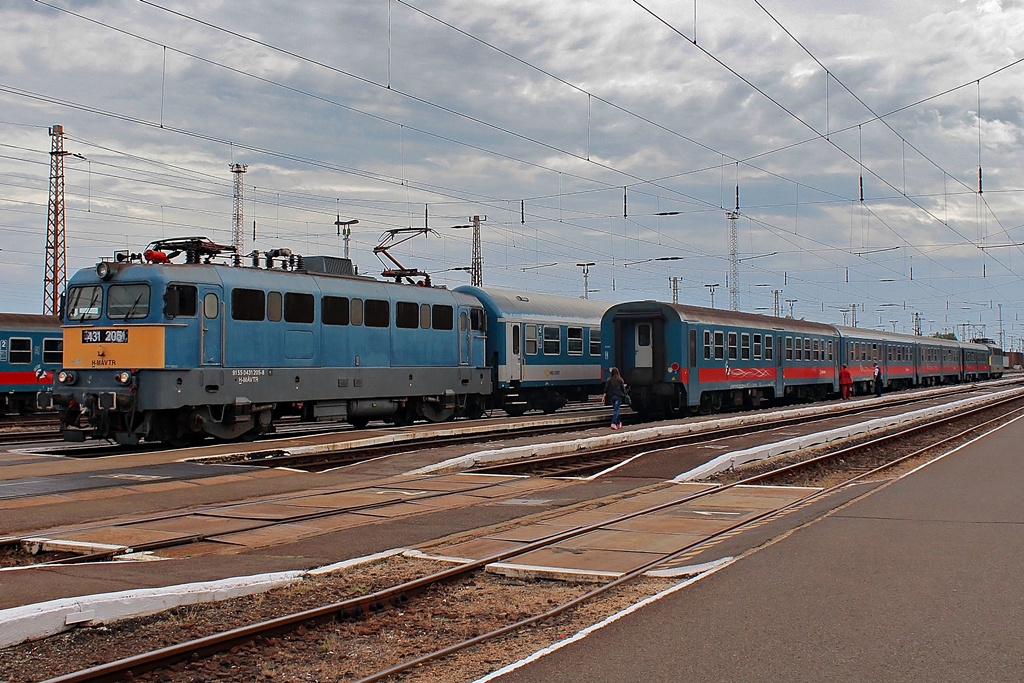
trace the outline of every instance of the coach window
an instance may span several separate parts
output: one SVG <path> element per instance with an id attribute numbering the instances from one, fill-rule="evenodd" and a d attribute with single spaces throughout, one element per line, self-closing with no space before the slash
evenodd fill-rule
<path id="1" fill-rule="evenodd" d="M 773 360 L 774 354 L 773 339 L 773 335 L 765 335 L 764 355 L 764 359 L 769 361 Z"/>
<path id="2" fill-rule="evenodd" d="M 741 333 L 741 347 L 740 351 L 742 360 L 750 360 L 751 356 L 750 337 L 749 333 Z"/>
<path id="3" fill-rule="evenodd" d="M 350 305 L 348 297 L 324 296 L 321 301 L 321 318 L 324 325 L 349 325 Z"/>
<path id="4" fill-rule="evenodd" d="M 738 358 L 737 343 L 737 333 L 733 332 L 728 332 L 728 344 L 729 360 L 735 360 Z"/>
<path id="5" fill-rule="evenodd" d="M 793 360 L 793 338 L 789 336 L 785 336 L 785 360 Z"/>
<path id="6" fill-rule="evenodd" d="M 359 326 L 363 324 L 363 317 L 364 308 L 362 299 L 354 298 L 351 301 L 351 313 L 350 320 L 352 325 Z"/>
<path id="7" fill-rule="evenodd" d="M 569 327 L 567 330 L 567 351 L 568 355 L 579 356 L 583 356 L 583 328 Z"/>
<path id="8" fill-rule="evenodd" d="M 812 347 L 810 338 L 804 338 L 804 360 L 812 360 Z"/>
<path id="9" fill-rule="evenodd" d="M 834 353 L 833 341 L 829 339 L 828 344 L 828 360 L 833 362 L 834 358 L 833 351 Z"/>
<path id="10" fill-rule="evenodd" d="M 813 341 L 813 360 L 818 361 L 822 360 L 820 345 L 820 340 L 816 338 Z"/>
<path id="11" fill-rule="evenodd" d="M 714 334 L 715 360 L 724 360 L 725 356 L 725 339 L 724 332 L 720 331 L 715 331 Z"/>
<path id="12" fill-rule="evenodd" d="M 549 325 L 544 327 L 543 331 L 544 343 L 543 355 L 560 355 L 560 347 L 561 327 Z"/>
<path id="13" fill-rule="evenodd" d="M 528 355 L 536 355 L 538 351 L 538 333 L 536 324 L 527 324 L 525 327 L 525 353 Z"/>
<path id="14" fill-rule="evenodd" d="M 756 360 L 761 360 L 762 356 L 762 334 L 753 334 L 753 358 Z"/>
<path id="15" fill-rule="evenodd" d="M 871 344 L 872 354 L 872 361 L 878 361 L 881 359 L 878 346 L 877 344 Z"/>
<path id="16" fill-rule="evenodd" d="M 144 318 L 148 316 L 149 311 L 150 289 L 149 284 L 139 283 L 141 284 L 111 285 L 108 290 L 107 305 L 107 316 L 113 320 L 123 320 Z"/>
<path id="17" fill-rule="evenodd" d="M 712 357 L 712 353 L 711 330 L 705 330 L 703 335 L 704 345 L 704 359 L 709 361 Z"/>
<path id="18" fill-rule="evenodd" d="M 370 299 L 365 301 L 364 306 L 364 322 L 366 326 L 371 327 L 386 328 L 390 326 L 390 302 L 385 300 L 374 300 Z"/>
<path id="19" fill-rule="evenodd" d="M 267 320 L 274 322 L 281 321 L 283 316 L 284 302 L 281 292 L 272 291 L 267 293 Z"/>
<path id="20" fill-rule="evenodd" d="M 169 284 L 164 295 L 164 315 L 168 318 L 181 317 L 194 317 L 197 312 L 197 304 L 198 294 L 196 286 L 180 284 Z"/>
<path id="21" fill-rule="evenodd" d="M 396 319 L 395 321 L 396 327 L 406 329 L 416 329 L 419 325 L 419 308 L 417 304 L 412 302 L 396 302 Z"/>
<path id="22" fill-rule="evenodd" d="M 12 337 L 9 341 L 9 364 L 31 364 L 33 355 L 32 350 L 32 342 L 31 338 L 24 338 Z"/>
<path id="23" fill-rule="evenodd" d="M 431 308 L 429 304 L 424 303 L 420 305 L 420 319 L 419 326 L 423 329 L 431 329 Z"/>
<path id="24" fill-rule="evenodd" d="M 265 308 L 265 294 L 262 290 L 242 289 L 233 289 L 232 294 L 232 318 L 236 320 L 259 321 L 264 320 Z M 208 312 L 205 317 L 210 318 Z"/>
<path id="25" fill-rule="evenodd" d="M 446 305 L 432 305 L 432 328 L 438 330 L 452 330 L 454 327 L 454 310 L 452 306 Z"/>
<path id="26" fill-rule="evenodd" d="M 803 339 L 799 337 L 795 337 L 795 343 L 794 360 L 798 361 L 803 359 Z"/>
<path id="27" fill-rule="evenodd" d="M 63 340 L 59 338 L 48 338 L 43 339 L 42 360 L 43 364 L 62 364 Z"/>
<path id="28" fill-rule="evenodd" d="M 594 328 L 590 328 L 589 333 L 589 352 L 591 356 L 601 356 L 601 333 L 600 329 Z"/>
<path id="29" fill-rule="evenodd" d="M 102 295 L 102 288 L 98 286 L 88 286 L 84 287 L 73 287 L 68 290 L 67 302 L 68 320 L 75 321 L 94 320 L 100 318 Z"/>

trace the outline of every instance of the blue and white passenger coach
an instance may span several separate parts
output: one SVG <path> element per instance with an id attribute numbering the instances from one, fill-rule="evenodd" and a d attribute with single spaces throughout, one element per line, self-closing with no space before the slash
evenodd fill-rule
<path id="1" fill-rule="evenodd" d="M 628 386 L 632 407 L 642 414 L 678 415 L 687 412 L 715 412 L 722 409 L 757 407 L 772 400 L 819 400 L 838 390 L 839 335 L 832 326 L 810 322 L 651 301 L 620 303 L 609 308 L 602 319 L 603 367 L 618 366 Z"/>
<path id="2" fill-rule="evenodd" d="M 360 427 L 373 417 L 405 424 L 419 417 L 438 422 L 460 414 L 475 418 L 485 411 L 492 388 L 491 373 L 485 362 L 485 314 L 477 299 L 465 294 L 438 288 L 395 284 L 353 275 L 349 261 L 330 257 L 297 258 L 284 252 L 266 254 L 265 267 L 235 267 L 209 262 L 222 248 L 197 237 L 163 244 L 187 250 L 188 264 L 174 264 L 162 253 L 150 263 L 105 261 L 76 273 L 68 285 L 64 307 L 64 364 L 53 385 L 53 400 L 67 423 L 65 439 L 110 438 L 129 445 L 144 440 L 183 442 L 209 435 L 225 439 L 271 431 L 276 416 L 297 412 L 307 420 L 345 420 Z"/>
<path id="3" fill-rule="evenodd" d="M 61 368 L 63 342 L 59 319 L 55 316 L 31 314 L 0 313 L 0 415 L 9 412 L 28 413 L 34 410 L 36 393 L 42 388 L 52 383 L 52 374 Z"/>
<path id="4" fill-rule="evenodd" d="M 586 299 L 467 286 L 459 286 L 455 291 L 471 295 L 480 301 L 486 312 L 488 333 L 487 362 L 494 371 L 495 395 L 493 404 L 511 415 L 518 415 L 530 409 L 552 412 L 560 408 L 569 400 L 582 400 L 603 390 L 601 368 L 601 319 L 610 304 Z"/>

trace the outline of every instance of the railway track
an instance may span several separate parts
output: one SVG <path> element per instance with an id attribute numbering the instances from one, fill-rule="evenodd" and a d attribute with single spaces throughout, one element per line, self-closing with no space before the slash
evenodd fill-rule
<path id="1" fill-rule="evenodd" d="M 472 580 L 488 564 L 504 561 L 616 525 L 701 500 L 704 507 L 713 507 L 715 498 L 741 486 L 771 485 L 781 479 L 789 482 L 796 473 L 822 477 L 823 469 L 832 469 L 829 485 L 800 492 L 785 504 L 727 526 L 683 546 L 659 554 L 646 563 L 560 603 L 535 613 L 416 655 L 379 670 L 361 672 L 363 683 L 385 679 L 414 669 L 423 672 L 430 663 L 556 617 L 639 578 L 654 568 L 670 563 L 699 548 L 821 500 L 855 483 L 887 476 L 887 472 L 984 431 L 1024 411 L 1018 397 L 935 421 L 927 426 L 917 426 L 798 462 L 791 462 L 669 500 L 560 533 L 367 594 L 251 624 L 73 672 L 52 679 L 48 682 L 101 681 L 137 678 L 153 670 L 166 671 L 178 663 L 177 673 L 186 677 L 191 666 L 212 655 L 254 644 L 257 650 L 278 640 L 284 633 L 297 633 L 297 639 L 315 638 L 319 625 L 345 620 L 370 618 L 387 609 L 401 609 L 405 614 L 416 609 L 416 597 L 439 584 Z M 912 447 L 907 446 L 883 459 L 878 453 L 892 449 L 897 440 L 917 439 L 938 426 L 946 429 L 963 420 L 974 421 L 968 427 Z M 165 680 L 179 680 L 168 672 Z"/>

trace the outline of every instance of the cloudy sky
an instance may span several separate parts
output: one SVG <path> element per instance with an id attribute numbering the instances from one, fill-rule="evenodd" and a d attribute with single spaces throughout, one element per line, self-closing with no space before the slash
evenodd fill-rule
<path id="1" fill-rule="evenodd" d="M 245 252 L 285 246 L 305 255 L 342 253 L 335 220 L 358 219 L 351 241 L 352 257 L 364 275 L 383 269 L 372 250 L 386 230 L 428 227 L 436 232 L 410 239 L 391 253 L 405 265 L 434 273 L 434 283 L 468 283 L 472 231 L 453 228 L 481 215 L 485 285 L 583 296 L 585 262 L 591 299 L 671 299 L 674 277 L 680 302 L 709 306 L 712 284 L 716 308 L 730 307 L 729 220 L 739 186 L 737 293 L 741 310 L 772 312 L 776 293 L 784 313 L 842 325 L 855 305 L 858 325 L 912 332 L 915 313 L 925 334 L 943 330 L 999 337 L 1000 310 L 1007 348 L 1024 337 L 1024 106 L 1024 0 L 925 0 L 844 2 L 813 0 L 371 0 L 325 3 L 150 0 L 5 0 L 0 9 L 0 311 L 41 312 L 52 124 L 64 126 L 68 275 L 119 249 L 138 251 L 160 238 L 201 234 L 228 245 L 232 240 L 233 180 L 228 164 L 244 163 Z"/>

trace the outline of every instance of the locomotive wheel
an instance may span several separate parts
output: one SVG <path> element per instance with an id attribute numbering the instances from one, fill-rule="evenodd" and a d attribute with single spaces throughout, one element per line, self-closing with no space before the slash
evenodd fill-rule
<path id="1" fill-rule="evenodd" d="M 352 417 L 347 421 L 356 429 L 364 429 L 368 424 L 370 418 L 362 417 Z"/>

